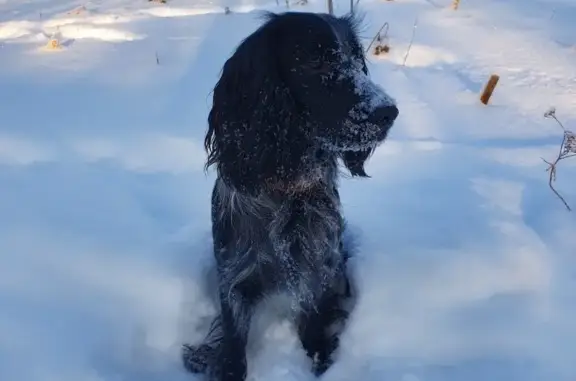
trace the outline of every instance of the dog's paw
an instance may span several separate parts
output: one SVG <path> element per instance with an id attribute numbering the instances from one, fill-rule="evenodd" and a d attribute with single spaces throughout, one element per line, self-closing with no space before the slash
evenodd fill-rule
<path id="1" fill-rule="evenodd" d="M 223 347 L 217 352 L 213 362 L 208 368 L 208 379 L 211 381 L 242 381 L 246 380 L 247 368 L 245 357 L 231 350 L 234 348 Z"/>
<path id="2" fill-rule="evenodd" d="M 214 355 L 214 349 L 207 345 L 203 344 L 198 346 L 194 346 L 186 344 L 184 344 L 182 348 L 182 359 L 185 369 L 192 373 L 205 373 L 211 360 Z"/>
<path id="3" fill-rule="evenodd" d="M 334 352 L 338 347 L 339 339 L 336 335 L 331 337 L 327 338 L 325 345 L 321 351 L 314 353 L 310 356 L 312 360 L 312 371 L 314 375 L 318 377 L 325 373 L 334 363 L 333 356 Z"/>
<path id="4" fill-rule="evenodd" d="M 321 376 L 333 365 L 333 361 L 331 357 L 327 357 L 320 353 L 315 353 L 312 359 L 312 367 L 311 372 L 317 377 Z"/>
<path id="5" fill-rule="evenodd" d="M 320 377 L 322 375 L 330 368 L 333 363 L 333 362 L 329 357 L 328 359 L 316 360 L 316 358 L 313 362 L 312 368 L 312 372 L 316 377 Z"/>

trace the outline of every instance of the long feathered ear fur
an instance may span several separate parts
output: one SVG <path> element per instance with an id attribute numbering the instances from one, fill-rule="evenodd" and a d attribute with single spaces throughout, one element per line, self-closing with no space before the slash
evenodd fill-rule
<path id="1" fill-rule="evenodd" d="M 274 22 L 274 16 L 270 15 L 267 22 L 240 44 L 235 52 L 224 65 L 221 76 L 214 89 L 213 104 L 208 120 L 209 126 L 205 139 L 205 147 L 208 153 L 207 168 L 215 164 L 220 175 L 227 184 L 242 192 L 255 194 L 268 184 L 286 183 L 296 179 L 306 166 L 306 158 L 312 145 L 313 126 L 307 127 L 307 112 L 296 104 L 287 86 L 283 83 L 274 39 L 275 35 L 273 28 L 264 29 L 269 24 Z"/>

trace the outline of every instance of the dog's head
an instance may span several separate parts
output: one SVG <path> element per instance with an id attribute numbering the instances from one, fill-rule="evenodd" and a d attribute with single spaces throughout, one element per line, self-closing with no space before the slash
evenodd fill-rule
<path id="1" fill-rule="evenodd" d="M 267 14 L 265 23 L 241 43 L 230 59 L 225 63 L 221 77 L 214 91 L 214 102 L 209 118 L 209 128 L 205 143 L 209 154 L 208 165 L 217 164 L 221 176 L 235 187 L 250 191 L 255 189 L 264 182 L 290 182 L 309 169 L 319 151 L 332 153 L 342 158 L 352 175 L 366 176 L 363 165 L 376 146 L 385 139 L 398 114 L 394 100 L 379 86 L 369 79 L 363 51 L 357 35 L 357 20 L 349 16 L 340 18 L 323 14 L 289 12 L 280 15 Z"/>

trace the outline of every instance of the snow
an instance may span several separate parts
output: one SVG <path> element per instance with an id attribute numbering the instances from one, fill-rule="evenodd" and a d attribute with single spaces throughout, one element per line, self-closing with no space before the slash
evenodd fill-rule
<path id="1" fill-rule="evenodd" d="M 201 146 L 213 88 L 222 65 L 238 42 L 258 26 L 257 9 L 285 10 L 284 2 L 168 0 L 168 5 L 129 0 L 0 0 L 0 380 L 45 381 L 189 380 L 198 378 L 183 371 L 178 359 L 178 345 L 184 340 L 199 340 L 203 332 L 195 330 L 212 312 L 201 276 L 209 262 L 209 202 L 214 173 L 203 173 L 205 154 Z M 574 381 L 576 374 L 574 359 L 575 327 L 576 219 L 549 190 L 545 159 L 553 160 L 562 138 L 561 129 L 542 115 L 553 105 L 565 127 L 576 130 L 576 3 L 572 0 L 462 0 L 458 11 L 451 10 L 449 0 L 360 0 L 359 9 L 366 14 L 363 40 L 366 45 L 385 21 L 389 21 L 390 54 L 370 57 L 370 74 L 397 102 L 401 113 L 387 143 L 377 150 L 367 169 L 372 179 L 343 179 L 341 196 L 359 247 L 353 268 L 359 283 L 360 301 L 343 339 L 339 360 L 322 378 L 326 380 L 471 381 L 477 380 Z M 263 330 L 264 340 L 250 351 L 250 377 L 275 381 L 312 380 L 308 361 L 288 324 L 277 322 Z M 576 208 L 576 158 L 560 162 L 556 189 Z M 489 106 L 480 105 L 477 95 L 491 73 L 501 77 Z M 291 9 L 325 11 L 325 1 L 315 0 Z M 61 48 L 53 52 L 44 48 L 53 35 L 61 39 Z M 415 38 L 405 66 L 401 66 L 416 23 Z M 334 11 L 344 14 L 350 2 L 337 1 Z"/>

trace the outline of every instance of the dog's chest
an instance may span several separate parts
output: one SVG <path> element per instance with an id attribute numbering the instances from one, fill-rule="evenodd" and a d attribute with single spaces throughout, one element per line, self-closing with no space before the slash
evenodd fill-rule
<path id="1" fill-rule="evenodd" d="M 224 283 L 230 285 L 245 284 L 246 292 L 258 294 L 265 298 L 270 295 L 281 293 L 288 296 L 294 306 L 313 306 L 326 290 L 332 289 L 343 268 L 343 255 L 340 249 L 340 237 L 343 223 L 339 208 L 339 200 L 335 187 L 320 184 L 295 193 L 273 192 L 255 198 L 227 192 L 226 188 L 219 190 L 219 198 L 224 201 L 221 205 L 223 212 L 218 214 L 221 221 L 225 222 L 223 245 L 228 247 L 218 256 L 225 273 Z"/>
<path id="2" fill-rule="evenodd" d="M 333 289 L 338 280 L 338 275 L 340 268 L 339 252 L 325 253 L 325 257 L 329 255 L 333 258 L 320 257 L 316 258 L 296 258 L 285 256 L 283 252 L 273 252 L 273 258 L 260 262 L 258 271 L 264 288 L 263 293 L 265 297 L 276 296 L 293 311 L 309 308 L 317 304 L 319 298 L 328 290 Z"/>
<path id="3" fill-rule="evenodd" d="M 294 308 L 304 307 L 314 305 L 319 297 L 328 289 L 332 289 L 342 268 L 343 257 L 339 247 L 340 239 L 339 235 L 340 229 L 338 217 L 334 212 L 331 216 L 292 215 L 289 222 L 283 221 L 273 221 L 270 228 L 266 248 L 257 253 L 258 270 L 264 287 L 264 293 L 279 292 L 289 297 Z M 284 228 L 277 228 L 273 224 L 281 224 Z"/>

